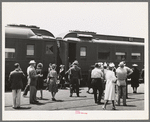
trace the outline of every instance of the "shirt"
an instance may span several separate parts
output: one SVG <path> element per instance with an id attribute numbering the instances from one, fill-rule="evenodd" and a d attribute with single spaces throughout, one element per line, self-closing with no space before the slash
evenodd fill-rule
<path id="1" fill-rule="evenodd" d="M 91 78 L 102 78 L 103 80 L 103 71 L 102 73 L 101 69 L 97 68 L 94 68 L 91 73 Z"/>
<path id="2" fill-rule="evenodd" d="M 125 79 L 126 81 L 127 75 L 127 70 L 124 68 L 119 67 L 116 69 L 117 81 L 117 85 L 120 86 L 125 86 L 126 84 Z"/>

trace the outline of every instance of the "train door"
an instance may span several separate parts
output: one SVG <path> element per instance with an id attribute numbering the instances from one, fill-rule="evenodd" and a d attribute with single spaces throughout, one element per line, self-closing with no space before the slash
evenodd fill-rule
<path id="1" fill-rule="evenodd" d="M 68 57 L 69 63 L 72 63 L 75 59 L 76 61 L 76 43 L 69 43 L 68 46 Z"/>

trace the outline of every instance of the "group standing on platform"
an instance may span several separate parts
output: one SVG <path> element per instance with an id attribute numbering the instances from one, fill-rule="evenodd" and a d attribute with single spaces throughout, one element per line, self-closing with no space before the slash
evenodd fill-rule
<path id="1" fill-rule="evenodd" d="M 117 106 L 115 105 L 120 106 L 121 101 L 119 100 L 123 99 L 123 106 L 127 106 L 126 101 L 128 92 L 127 87 L 128 87 L 127 78 L 131 78 L 131 86 L 133 89 L 133 93 L 137 93 L 137 89 L 139 86 L 139 82 L 140 72 L 137 68 L 138 64 L 132 64 L 133 68 L 132 69 L 126 66 L 125 62 L 123 61 L 119 63 L 118 68 L 116 68 L 114 63 L 113 62 L 109 63 L 104 62 L 104 65 L 101 61 L 94 64 L 96 65 L 91 65 L 91 67 L 88 73 L 87 84 L 88 88 L 87 93 L 91 94 L 90 93 L 91 88 L 94 99 L 95 104 L 103 104 L 102 109 L 105 110 L 108 102 L 112 100 L 112 109 L 115 110 Z M 47 87 L 46 90 L 48 90 L 51 94 L 52 101 L 57 101 L 55 97 L 57 92 L 58 92 L 58 84 L 60 85 L 60 89 L 66 89 L 65 82 L 69 82 L 70 88 L 70 97 L 72 97 L 75 92 L 77 97 L 80 97 L 79 93 L 79 89 L 80 83 L 82 80 L 82 70 L 79 66 L 79 62 L 76 60 L 71 64 L 68 70 L 66 70 L 64 65 L 62 64 L 60 65 L 60 69 L 58 74 L 56 70 L 57 66 L 58 65 L 50 63 L 48 69 L 47 79 L 45 80 L 44 81 L 43 74 L 43 65 L 42 63 L 38 63 L 36 68 L 36 63 L 33 59 L 29 63 L 30 66 L 27 69 L 27 84 L 25 88 L 23 93 L 23 97 L 27 97 L 26 96 L 29 90 L 30 92 L 29 103 L 32 104 L 37 104 L 39 103 L 38 99 L 43 99 L 43 91 L 44 87 L 43 85 L 46 80 Z M 21 90 L 23 86 L 22 80 L 25 76 L 23 72 L 20 67 L 19 63 L 14 63 L 15 70 L 11 72 L 9 76 L 9 80 L 11 85 L 13 98 L 13 108 L 15 109 L 20 108 L 20 104 Z M 40 98 L 37 99 L 37 89 L 41 90 L 40 91 Z M 144 70 L 143 68 L 141 76 L 144 81 Z M 104 100 L 104 104 L 100 101 L 103 99 Z"/>

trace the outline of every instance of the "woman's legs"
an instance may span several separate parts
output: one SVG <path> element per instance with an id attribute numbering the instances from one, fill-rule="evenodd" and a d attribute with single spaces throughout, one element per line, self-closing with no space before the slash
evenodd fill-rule
<path id="1" fill-rule="evenodd" d="M 106 109 L 106 106 L 108 102 L 108 100 L 105 100 L 104 104 L 103 109 Z"/>
<path id="2" fill-rule="evenodd" d="M 42 98 L 43 98 L 43 94 L 42 89 L 40 89 L 41 97 Z"/>
<path id="3" fill-rule="evenodd" d="M 56 92 L 51 92 L 52 96 L 52 100 L 55 101 L 56 100 L 55 97 Z"/>
<path id="4" fill-rule="evenodd" d="M 115 107 L 115 103 L 113 99 L 112 102 L 113 107 L 114 111 L 116 108 Z"/>

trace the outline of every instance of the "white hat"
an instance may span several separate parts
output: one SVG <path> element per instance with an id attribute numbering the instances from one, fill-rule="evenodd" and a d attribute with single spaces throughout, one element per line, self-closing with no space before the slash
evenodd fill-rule
<path id="1" fill-rule="evenodd" d="M 78 61 L 76 60 L 71 64 L 74 65 L 79 65 Z"/>
<path id="2" fill-rule="evenodd" d="M 32 60 L 28 63 L 30 64 L 34 64 L 37 63 L 33 60 Z"/>
<path id="3" fill-rule="evenodd" d="M 131 65 L 134 67 L 135 67 L 139 66 L 136 64 Z"/>
<path id="4" fill-rule="evenodd" d="M 125 66 L 124 62 L 122 62 L 124 61 L 120 62 L 118 66 L 121 66 L 119 67 L 124 66 Z"/>
<path id="5" fill-rule="evenodd" d="M 110 67 L 114 67 L 115 66 L 114 63 L 110 63 L 109 66 Z"/>
<path id="6" fill-rule="evenodd" d="M 66 65 L 60 65 L 60 67 L 64 67 Z"/>
<path id="7" fill-rule="evenodd" d="M 106 67 L 107 67 L 107 63 L 105 62 L 103 66 Z"/>

